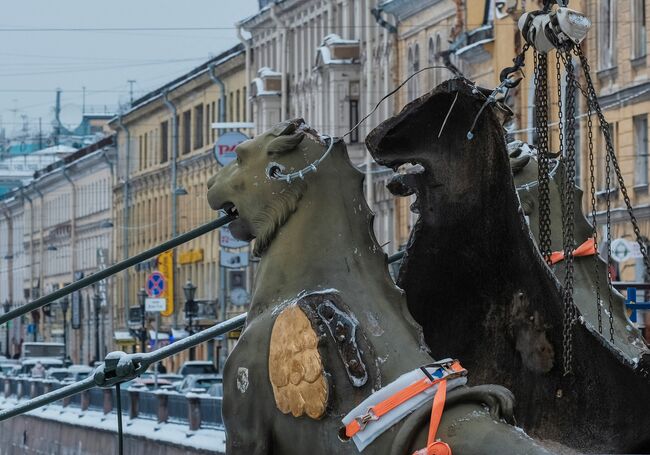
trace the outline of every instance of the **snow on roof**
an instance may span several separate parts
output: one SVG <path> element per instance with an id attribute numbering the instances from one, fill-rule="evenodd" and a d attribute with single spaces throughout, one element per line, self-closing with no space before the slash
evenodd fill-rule
<path id="1" fill-rule="evenodd" d="M 33 153 L 33 155 L 42 155 L 62 153 L 72 153 L 77 151 L 79 149 L 64 145 L 55 145 L 40 150 Z"/>
<path id="2" fill-rule="evenodd" d="M 273 77 L 273 76 L 277 77 L 281 77 L 281 73 L 273 70 L 271 68 L 267 67 L 263 67 L 258 70 L 258 77 L 262 78 L 265 77 Z"/>
<path id="3" fill-rule="evenodd" d="M 134 339 L 133 335 L 128 331 L 121 331 L 117 330 L 115 331 L 114 332 L 114 339 L 117 341 L 129 341 Z"/>
<path id="4" fill-rule="evenodd" d="M 338 34 L 329 34 L 323 38 L 322 45 L 359 45 L 359 40 L 355 40 L 345 39 L 341 38 Z"/>

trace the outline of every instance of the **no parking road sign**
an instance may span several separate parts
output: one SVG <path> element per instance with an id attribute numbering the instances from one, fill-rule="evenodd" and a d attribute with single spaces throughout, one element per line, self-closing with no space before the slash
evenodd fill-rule
<path id="1" fill-rule="evenodd" d="M 157 271 L 150 274 L 147 279 L 146 291 L 149 296 L 154 298 L 159 297 L 164 293 L 166 286 L 166 281 L 164 275 Z"/>

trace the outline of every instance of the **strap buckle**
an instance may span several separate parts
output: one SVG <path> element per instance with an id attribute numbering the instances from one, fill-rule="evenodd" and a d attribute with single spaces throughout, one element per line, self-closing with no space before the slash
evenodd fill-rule
<path id="1" fill-rule="evenodd" d="M 468 375 L 467 374 L 467 370 L 462 367 L 457 359 L 445 358 L 420 367 L 421 371 L 426 375 L 431 382 L 437 381 L 444 378 L 447 379 L 452 379 Z M 443 374 L 439 377 L 435 377 L 426 369 L 431 367 L 441 369 Z"/>
<path id="2" fill-rule="evenodd" d="M 362 431 L 366 426 L 369 422 L 378 420 L 380 418 L 374 412 L 374 411 L 373 407 L 368 408 L 368 409 L 367 413 L 361 416 L 359 416 L 355 417 L 355 422 L 356 420 L 359 426 L 359 431 Z"/>

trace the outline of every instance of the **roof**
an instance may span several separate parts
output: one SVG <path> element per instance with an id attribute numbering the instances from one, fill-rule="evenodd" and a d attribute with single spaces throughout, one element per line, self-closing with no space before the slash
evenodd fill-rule
<path id="1" fill-rule="evenodd" d="M 196 67 L 190 71 L 173 80 L 133 101 L 132 106 L 125 112 L 121 115 L 125 115 L 138 109 L 152 101 L 162 96 L 163 92 L 172 90 L 205 73 L 211 65 L 217 65 L 222 64 L 244 52 L 244 46 L 240 43 L 224 52 Z M 115 115 L 109 123 L 115 122 L 119 116 Z"/>
<path id="2" fill-rule="evenodd" d="M 57 161 L 34 173 L 34 178 L 37 178 L 56 169 L 63 167 L 76 161 L 102 148 L 114 145 L 115 141 L 115 134 L 104 138 L 88 146 L 78 150 L 71 154 Z"/>

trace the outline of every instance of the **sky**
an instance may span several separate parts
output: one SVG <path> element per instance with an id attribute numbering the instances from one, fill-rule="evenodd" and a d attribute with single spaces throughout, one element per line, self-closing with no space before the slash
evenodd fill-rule
<path id="1" fill-rule="evenodd" d="M 0 20 L 0 129 L 4 127 L 8 135 L 19 134 L 26 120 L 30 132 L 37 133 L 40 116 L 44 131 L 50 131 L 54 116 L 55 90 L 62 88 L 62 121 L 65 126 L 75 127 L 81 119 L 84 86 L 86 112 L 115 112 L 119 104 L 129 103 L 131 81 L 135 98 L 156 88 L 238 43 L 234 23 L 255 13 L 258 9 L 256 0 L 116 0 L 109 2 L 78 0 L 3 0 Z M 74 31 L 68 29 L 96 29 Z"/>

